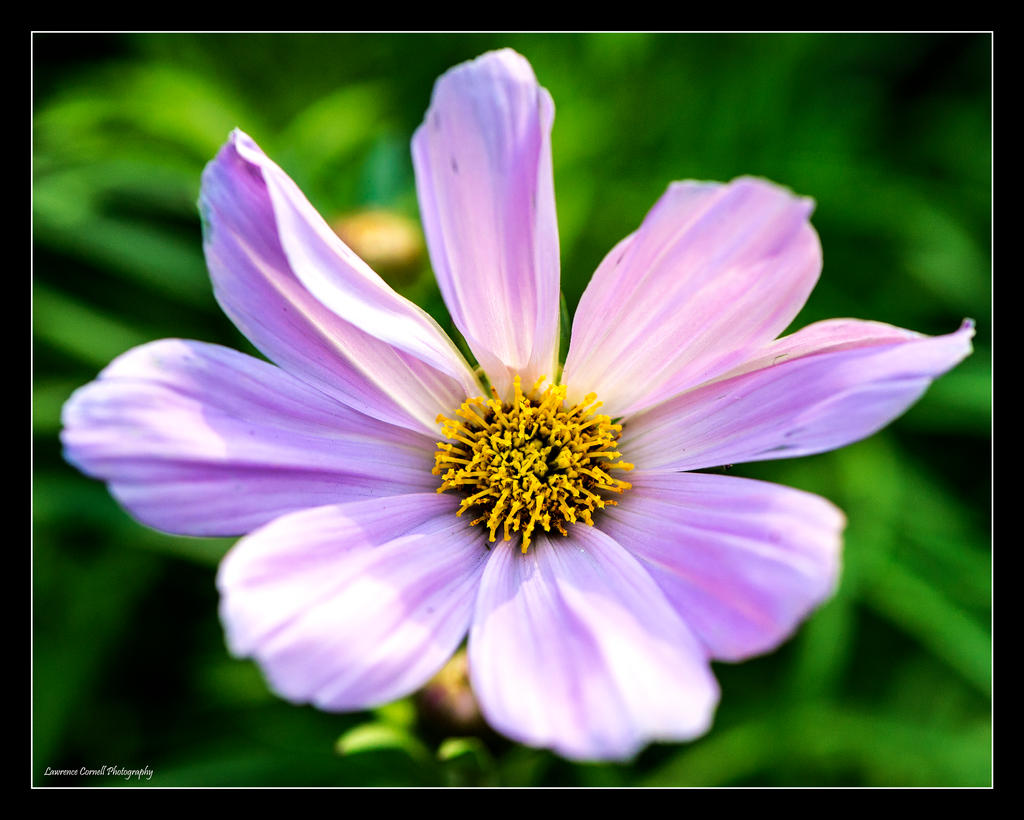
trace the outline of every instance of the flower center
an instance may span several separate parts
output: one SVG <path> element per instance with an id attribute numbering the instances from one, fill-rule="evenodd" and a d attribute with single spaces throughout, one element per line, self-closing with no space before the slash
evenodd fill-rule
<path id="1" fill-rule="evenodd" d="M 447 442 L 439 442 L 432 473 L 443 478 L 438 493 L 453 489 L 465 494 L 457 515 L 472 509 L 477 516 L 470 525 L 484 523 L 493 543 L 501 527 L 504 540 L 510 540 L 513 532 L 522 532 L 522 552 L 526 552 L 536 526 L 568 535 L 567 525 L 581 521 L 593 526 L 592 512 L 617 502 L 602 496 L 602 492 L 622 493 L 632 485 L 610 475 L 609 470 L 631 470 L 634 465 L 621 461 L 616 445 L 623 427 L 608 416 L 595 414 L 601 404 L 591 392 L 577 406 L 565 407 L 566 386 L 550 385 L 540 394 L 544 376 L 536 382 L 529 396 L 523 393 L 518 375 L 514 383 L 514 399 L 509 403 L 479 397 L 468 399 L 454 412 L 459 419 L 437 416 Z"/>

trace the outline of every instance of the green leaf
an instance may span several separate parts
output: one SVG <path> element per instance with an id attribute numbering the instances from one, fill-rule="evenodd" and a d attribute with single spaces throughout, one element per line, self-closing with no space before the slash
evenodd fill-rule
<path id="1" fill-rule="evenodd" d="M 393 724 L 380 722 L 368 722 L 355 727 L 344 733 L 336 742 L 335 749 L 341 756 L 383 750 L 391 750 L 400 751 L 417 760 L 425 762 L 430 760 L 432 756 L 426 746 L 408 731 Z"/>
<path id="2" fill-rule="evenodd" d="M 643 779 L 642 786 L 714 786 L 752 783 L 771 771 L 781 771 L 789 782 L 805 785 L 841 785 L 853 773 L 871 786 L 987 786 L 991 778 L 991 747 L 987 721 L 961 726 L 940 726 L 909 721 L 901 716 L 827 704 L 813 704 L 789 709 L 717 732 L 687 748 Z"/>
<path id="3" fill-rule="evenodd" d="M 99 369 L 106 366 L 113 359 L 129 349 L 152 340 L 143 331 L 79 303 L 72 298 L 36 282 L 34 289 L 33 300 L 34 331 L 37 338 L 43 340 L 80 361 Z"/>
<path id="4" fill-rule="evenodd" d="M 859 597 L 900 631 L 908 633 L 987 696 L 991 690 L 991 642 L 984 625 L 947 595 L 943 589 L 958 582 L 950 573 L 943 585 L 928 584 L 911 565 L 904 545 L 908 531 L 922 527 L 928 516 L 921 513 L 933 504 L 929 483 L 906 457 L 901 458 L 884 437 L 876 437 L 846 449 L 835 456 L 842 469 L 849 524 L 845 551 L 847 567 L 854 569 Z M 941 544 L 924 544 L 934 562 L 944 561 Z M 965 544 L 959 544 L 953 551 L 964 550 Z M 984 578 L 976 578 L 973 583 L 984 584 Z"/>
<path id="5" fill-rule="evenodd" d="M 905 237 L 905 263 L 908 271 L 929 298 L 939 299 L 955 310 L 965 310 L 967 305 L 987 305 L 990 294 L 990 266 L 985 254 L 965 228 L 962 221 L 922 197 L 902 213 L 900 221 Z"/>
<path id="6" fill-rule="evenodd" d="M 841 582 L 841 586 L 835 597 L 815 613 L 801 628 L 794 648 L 796 654 L 790 675 L 790 686 L 795 698 L 801 700 L 833 694 L 840 686 L 852 657 L 855 620 L 853 600 L 848 584 Z"/>
<path id="7" fill-rule="evenodd" d="M 292 176 L 315 205 L 328 210 L 332 207 L 354 207 L 355 201 L 339 202 L 336 189 L 328 187 L 328 183 L 340 184 L 344 177 L 331 171 L 365 147 L 383 131 L 383 101 L 387 99 L 378 86 L 369 85 L 349 85 L 319 99 L 297 115 L 274 141 L 283 148 L 277 160 Z"/>
<path id="8" fill-rule="evenodd" d="M 154 145 L 151 156 L 115 156 L 84 163 L 75 162 L 68 156 L 36 155 L 33 185 L 33 212 L 36 219 L 45 218 L 58 227 L 73 228 L 80 220 L 119 203 L 130 209 L 134 206 L 143 206 L 149 211 L 156 210 L 177 216 L 193 216 L 199 189 L 202 163 L 185 161 L 158 152 Z"/>
<path id="9" fill-rule="evenodd" d="M 49 435 L 55 434 L 61 428 L 61 412 L 64 404 L 74 390 L 81 386 L 81 382 L 77 380 L 55 379 L 46 379 L 35 384 L 33 390 L 33 401 L 32 405 L 33 421 L 33 430 L 36 434 Z"/>
<path id="10" fill-rule="evenodd" d="M 36 222 L 37 240 L 63 252 L 75 255 L 102 269 L 122 276 L 152 290 L 162 298 L 168 297 L 186 305 L 204 307 L 213 312 L 215 303 L 203 256 L 199 232 L 192 237 L 181 237 L 142 222 L 96 214 L 85 216 L 67 228 L 60 227 L 44 212 Z"/>
<path id="11" fill-rule="evenodd" d="M 410 730 L 415 724 L 417 717 L 416 706 L 410 698 L 405 698 L 374 708 L 373 712 L 381 722 L 403 730 Z"/>
<path id="12" fill-rule="evenodd" d="M 253 114 L 239 107 L 237 96 L 220 90 L 215 78 L 170 65 L 150 63 L 104 66 L 81 79 L 81 87 L 74 87 L 41 110 L 36 117 L 36 137 L 41 147 L 84 159 L 100 155 L 113 156 L 137 149 L 140 143 L 155 142 L 172 145 L 201 162 L 211 159 L 235 126 L 244 126 L 248 131 L 254 128 Z"/>
<path id="13" fill-rule="evenodd" d="M 104 697 L 97 689 L 106 665 L 133 626 L 133 614 L 158 576 L 159 565 L 153 559 L 135 552 L 126 553 L 114 545 L 101 545 L 95 554 L 82 556 L 69 549 L 54 528 L 36 528 L 33 540 L 33 563 L 37 569 L 33 578 L 33 729 L 35 768 L 40 772 L 56 761 L 61 740 L 76 721 L 76 710 L 88 709 L 93 699 Z"/>
<path id="14" fill-rule="evenodd" d="M 485 760 L 490 761 L 490 755 L 485 746 L 479 738 L 473 737 L 457 737 L 444 739 L 438 748 L 437 756 L 440 761 L 451 761 L 461 757 L 473 757 L 480 761 Z"/>
<path id="15" fill-rule="evenodd" d="M 954 605 L 941 594 L 895 561 L 875 557 L 870 564 L 870 580 L 863 585 L 863 592 L 869 604 L 899 628 L 910 633 L 938 657 L 945 661 L 985 696 L 991 696 L 991 640 L 984 626 Z"/>
<path id="16" fill-rule="evenodd" d="M 534 786 L 539 784 L 556 761 L 555 757 L 548 751 L 521 746 L 513 746 L 498 761 L 500 783 L 504 786 Z"/>
<path id="17" fill-rule="evenodd" d="M 236 539 L 229 537 L 196 537 L 171 535 L 140 525 L 119 507 L 102 483 L 73 474 L 70 467 L 65 466 L 57 470 L 36 473 L 33 491 L 33 518 L 37 525 L 78 532 L 86 525 L 101 528 L 107 544 L 127 544 L 131 549 L 158 553 L 195 562 L 207 566 L 215 566 L 223 557 Z"/>
<path id="18" fill-rule="evenodd" d="M 438 747 L 437 758 L 443 765 L 447 782 L 453 786 L 474 786 L 497 785 L 498 778 L 494 759 L 482 741 L 475 737 L 446 738 Z"/>

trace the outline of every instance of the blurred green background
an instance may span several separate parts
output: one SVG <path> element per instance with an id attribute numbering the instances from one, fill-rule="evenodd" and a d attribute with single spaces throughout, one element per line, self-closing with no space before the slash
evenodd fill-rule
<path id="1" fill-rule="evenodd" d="M 988 785 L 991 777 L 990 426 L 991 38 L 978 35 L 50 35 L 34 36 L 34 323 L 33 782 L 39 785 L 119 785 L 118 778 L 44 776 L 45 768 L 151 767 L 153 785 Z M 105 490 L 61 461 L 59 411 L 70 392 L 131 346 L 172 335 L 252 350 L 214 304 L 205 268 L 196 206 L 201 170 L 236 125 L 251 134 L 331 220 L 370 209 L 391 215 L 353 237 L 392 283 L 451 327 L 415 233 L 418 217 L 408 145 L 438 75 L 454 64 L 503 45 L 524 53 L 556 102 L 553 153 L 565 297 L 570 314 L 602 254 L 636 227 L 670 180 L 762 175 L 815 198 L 825 261 L 821 282 L 794 327 L 839 315 L 880 320 L 928 333 L 950 333 L 965 316 L 977 320 L 976 352 L 884 433 L 840 451 L 800 460 L 738 466 L 731 472 L 800 487 L 831 498 L 848 514 L 843 580 L 837 595 L 775 654 L 738 665 L 715 664 L 724 695 L 711 733 L 691 745 L 653 745 L 629 765 L 578 765 L 428 716 L 413 698 L 370 714 L 330 715 L 273 698 L 254 665 L 228 657 L 217 617 L 215 566 L 232 541 L 167 537 L 132 522 Z"/>

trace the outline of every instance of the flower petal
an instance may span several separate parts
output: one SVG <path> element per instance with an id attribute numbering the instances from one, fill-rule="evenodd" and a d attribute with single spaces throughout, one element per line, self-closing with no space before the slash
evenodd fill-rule
<path id="1" fill-rule="evenodd" d="M 488 554 L 481 534 L 456 517 L 457 500 L 431 493 L 400 496 L 305 510 L 277 520 L 240 541 L 222 562 L 217 581 L 222 597 L 221 615 L 232 654 L 257 659 L 274 691 L 291 701 L 339 711 L 371 707 L 406 695 L 423 685 L 452 655 L 466 633 L 472 613 L 474 594 Z"/>
<path id="2" fill-rule="evenodd" d="M 707 474 L 635 471 L 629 475 L 632 488 L 619 505 L 605 509 L 598 526 L 639 559 L 687 625 L 696 633 L 714 659 L 735 661 L 773 649 L 790 635 L 800 621 L 833 593 L 840 569 L 841 534 L 845 521 L 842 513 L 825 499 L 795 489 L 737 477 Z"/>
<path id="3" fill-rule="evenodd" d="M 512 541 L 496 544 L 483 576 L 469 643 L 470 676 L 485 717 L 497 730 L 524 743 L 546 747 L 573 759 L 627 759 L 652 740 L 681 740 L 696 737 L 708 729 L 719 694 L 703 649 L 641 566 L 620 546 L 596 528 L 575 526 L 569 538 L 537 536 L 524 556 Z"/>
<path id="4" fill-rule="evenodd" d="M 821 269 L 820 243 L 808 219 L 814 203 L 760 179 L 740 178 L 728 184 L 686 182 L 672 184 L 635 232 L 617 245 L 598 268 L 576 311 L 562 382 L 570 387 L 570 401 L 594 390 L 612 416 L 626 416 L 645 409 L 686 388 L 704 382 L 741 361 L 745 350 L 772 340 L 795 318 L 815 284 Z"/>
<path id="5" fill-rule="evenodd" d="M 63 409 L 65 457 L 85 473 L 109 482 L 112 494 L 143 523 L 165 531 L 193 535 L 239 535 L 290 511 L 371 496 L 434 490 L 437 481 L 432 475 L 432 439 L 363 415 L 339 403 L 270 364 L 220 346 L 180 340 L 162 340 L 132 350 L 115 360 L 95 381 L 75 392 Z"/>
<path id="6" fill-rule="evenodd" d="M 204 172 L 200 205 L 204 221 L 204 247 L 218 302 L 242 332 L 269 358 L 298 377 L 360 411 L 385 421 L 430 433 L 436 432 L 435 416 L 482 392 L 467 364 L 437 324 L 419 308 L 393 291 L 338 239 L 289 178 L 243 133 L 237 130 Z"/>
<path id="7" fill-rule="evenodd" d="M 619 449 L 640 469 L 694 470 L 718 465 L 801 456 L 836 449 L 872 434 L 900 415 L 922 395 L 932 381 L 970 354 L 974 323 L 966 322 L 957 332 L 932 338 L 879 324 L 844 320 L 827 326 L 817 325 L 768 345 L 750 357 L 750 371 L 745 364 L 736 368 L 738 374 L 711 382 L 681 394 L 628 420 Z"/>
<path id="8" fill-rule="evenodd" d="M 748 372 L 765 368 L 787 361 L 815 354 L 920 340 L 925 338 L 923 334 L 879 322 L 843 318 L 820 321 L 787 336 L 770 342 L 759 349 L 748 353 L 748 357 L 737 366 L 716 377 L 718 381 Z"/>
<path id="9" fill-rule="evenodd" d="M 507 48 L 457 66 L 438 79 L 425 120 L 414 136 L 412 146 L 420 207 L 431 258 L 443 297 L 456 324 L 501 395 L 509 395 L 513 377 L 520 373 L 525 384 L 532 385 L 539 376 L 554 377 L 558 350 L 559 252 L 549 140 L 555 111 L 548 92 L 539 86 L 527 60 Z"/>

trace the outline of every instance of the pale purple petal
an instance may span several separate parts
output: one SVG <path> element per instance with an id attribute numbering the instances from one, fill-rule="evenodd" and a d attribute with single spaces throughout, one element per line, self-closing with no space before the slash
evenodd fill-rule
<path id="1" fill-rule="evenodd" d="M 845 522 L 842 513 L 823 498 L 786 487 L 730 476 L 690 473 L 632 471 L 629 477 L 632 487 L 617 506 L 607 508 L 597 525 L 640 560 L 679 614 L 716 659 L 735 661 L 773 649 L 792 634 L 797 625 L 835 590 L 840 568 L 841 534 Z"/>
<path id="2" fill-rule="evenodd" d="M 336 711 L 367 708 L 407 695 L 424 684 L 448 660 L 464 637 L 472 614 L 474 596 L 488 554 L 482 533 L 455 516 L 458 500 L 431 492 L 305 510 L 277 520 L 240 541 L 222 562 L 217 581 L 222 596 L 221 613 L 230 650 L 237 656 L 256 659 L 274 691 L 291 701 Z"/>
<path id="3" fill-rule="evenodd" d="M 718 380 L 683 393 L 627 421 L 620 444 L 624 457 L 641 469 L 691 470 L 726 464 L 802 456 L 836 449 L 871 435 L 900 415 L 923 394 L 933 379 L 952 368 L 970 353 L 973 323 L 966 321 L 958 332 L 929 338 L 892 328 L 892 336 L 880 325 L 862 326 L 860 336 L 852 325 L 834 335 L 818 325 L 804 339 L 783 340 L 752 357 L 759 368 Z"/>
<path id="4" fill-rule="evenodd" d="M 546 747 L 572 759 L 627 759 L 652 740 L 688 740 L 708 729 L 718 698 L 718 687 L 710 671 L 706 653 L 644 569 L 619 545 L 595 528 L 577 524 L 569 538 L 537 536 L 524 556 L 513 542 L 498 542 L 485 569 L 470 635 L 469 660 L 471 681 L 487 721 L 502 733 L 527 744 Z"/>
<path id="5" fill-rule="evenodd" d="M 758 349 L 748 352 L 748 357 L 737 366 L 715 378 L 720 380 L 781 363 L 785 361 L 821 353 L 918 340 L 925 338 L 924 334 L 879 322 L 841 318 L 821 321 L 807 326 L 789 335 L 772 341 Z"/>
<path id="6" fill-rule="evenodd" d="M 816 282 L 821 268 L 820 243 L 808 220 L 814 202 L 760 179 L 742 178 L 727 184 L 686 182 L 672 184 L 635 232 L 617 245 L 600 264 L 577 309 L 562 380 L 569 387 L 571 401 L 595 391 L 613 417 L 628 416 L 730 369 L 745 358 L 745 351 L 774 339 L 796 316 Z"/>
<path id="7" fill-rule="evenodd" d="M 388 422 L 431 433 L 437 430 L 435 419 L 439 412 L 449 412 L 467 397 L 481 392 L 475 377 L 445 334 L 422 310 L 392 291 L 336 237 L 287 176 L 243 133 L 237 130 L 204 172 L 200 204 L 204 221 L 204 247 L 218 302 L 237 326 L 265 355 L 296 376 L 362 412 Z"/>
<path id="8" fill-rule="evenodd" d="M 433 442 L 430 438 L 358 413 L 270 364 L 220 346 L 181 340 L 162 340 L 132 350 L 115 360 L 96 380 L 75 392 L 64 407 L 62 437 L 66 458 L 84 472 L 109 483 L 112 494 L 141 522 L 164 531 L 192 535 L 239 535 L 291 511 L 366 497 L 433 490 L 437 480 L 431 475 Z"/>
<path id="9" fill-rule="evenodd" d="M 558 347 L 559 253 L 549 141 L 555 111 L 548 92 L 539 86 L 527 60 L 508 49 L 488 54 L 450 70 L 437 81 L 425 120 L 414 136 L 412 147 L 420 207 L 430 254 L 443 297 L 456 324 L 501 395 L 508 395 L 514 374 L 531 386 L 539 376 L 554 377 Z"/>

